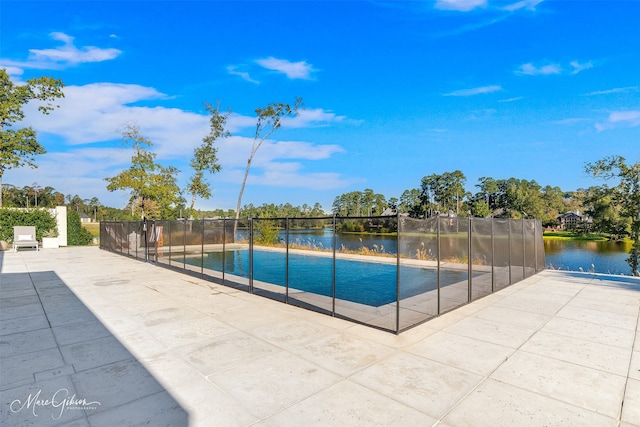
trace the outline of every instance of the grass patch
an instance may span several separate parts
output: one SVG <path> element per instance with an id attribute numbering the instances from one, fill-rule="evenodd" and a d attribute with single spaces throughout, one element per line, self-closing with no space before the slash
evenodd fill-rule
<path id="1" fill-rule="evenodd" d="M 610 239 L 608 237 L 596 234 L 580 234 L 564 231 L 559 231 L 555 232 L 544 232 L 543 239 L 548 240 L 563 240 L 586 241 L 606 241 Z"/>
<path id="2" fill-rule="evenodd" d="M 94 237 L 99 237 L 100 235 L 100 227 L 99 223 L 83 223 L 82 226 L 88 230 L 92 235 Z"/>

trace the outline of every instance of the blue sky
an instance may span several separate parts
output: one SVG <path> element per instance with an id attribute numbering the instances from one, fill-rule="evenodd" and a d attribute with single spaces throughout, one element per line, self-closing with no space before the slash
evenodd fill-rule
<path id="1" fill-rule="evenodd" d="M 404 1 L 138 1 L 3 1 L 0 5 L 0 67 L 6 67 L 15 83 L 43 74 L 61 78 L 67 86 L 61 108 L 48 116 L 38 115 L 30 104 L 23 125 L 33 125 L 48 153 L 37 158 L 38 167 L 7 170 L 2 182 L 22 187 L 34 183 L 85 198 L 97 196 L 105 206 L 124 207 L 130 196 L 125 192 L 107 192 L 105 179 L 128 167 L 131 153 L 120 144 L 120 134 L 126 123 L 136 123 L 151 141 L 161 163 L 179 167 L 181 188 L 187 183 L 191 152 L 208 132 L 208 119 L 203 103 L 217 103 L 233 112 L 228 121 L 232 137 L 218 143 L 222 171 L 208 178 L 213 186 L 213 198 L 196 202 L 197 209 L 234 208 L 255 127 L 254 110 L 271 102 L 293 102 L 295 97 L 303 97 L 306 109 L 265 142 L 254 161 L 242 204 L 287 203 L 296 205 L 320 203 L 329 211 L 334 198 L 342 193 L 369 188 L 388 197 L 399 197 L 404 190 L 419 187 L 422 176 L 460 169 L 467 177 L 467 190 L 474 192 L 479 177 L 528 179 L 569 191 L 601 183 L 585 175 L 584 164 L 611 155 L 622 155 L 632 162 L 640 161 L 640 1 L 468 0 Z"/>

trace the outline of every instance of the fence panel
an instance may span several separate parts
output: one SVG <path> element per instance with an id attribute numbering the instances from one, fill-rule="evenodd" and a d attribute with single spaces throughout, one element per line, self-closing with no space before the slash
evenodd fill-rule
<path id="1" fill-rule="evenodd" d="M 286 241 L 281 239 L 281 232 L 286 230 L 286 220 L 280 219 L 261 219 L 253 219 L 252 271 L 253 283 L 253 293 L 283 302 L 286 298 L 287 263 Z"/>
<path id="2" fill-rule="evenodd" d="M 391 248 L 383 243 L 381 233 L 387 231 L 384 218 L 336 218 L 337 238 L 339 242 L 335 257 L 335 314 L 352 320 L 388 330 L 395 330 L 397 313 L 396 301 L 397 265 L 397 247 Z"/>
<path id="3" fill-rule="evenodd" d="M 155 248 L 155 261 L 158 266 L 170 267 L 170 252 L 171 248 L 169 245 L 169 221 L 163 220 L 156 220 L 154 226 L 151 231 L 150 240 L 151 244 L 153 244 Z"/>
<path id="4" fill-rule="evenodd" d="M 536 221 L 531 219 L 524 219 L 524 224 L 524 277 L 530 277 L 536 273 Z"/>
<path id="5" fill-rule="evenodd" d="M 183 220 L 184 238 L 184 267 L 189 273 L 202 276 L 203 270 L 203 220 Z"/>
<path id="6" fill-rule="evenodd" d="M 170 227 L 171 233 L 169 238 L 171 250 L 171 267 L 175 269 L 185 270 L 185 253 L 186 239 L 185 226 L 186 222 L 183 220 L 170 220 Z"/>
<path id="7" fill-rule="evenodd" d="M 334 232 L 332 219 L 320 218 L 322 219 L 289 219 L 288 231 L 284 236 L 288 245 L 288 303 L 316 311 L 331 314 L 333 310 L 333 252 Z"/>
<path id="8" fill-rule="evenodd" d="M 439 254 L 440 313 L 446 312 L 469 302 L 468 245 L 469 222 L 467 218 L 445 217 L 439 217 L 439 235 L 440 239 Z"/>
<path id="9" fill-rule="evenodd" d="M 251 221 L 247 219 L 233 220 L 224 220 L 224 232 L 225 242 L 223 248 L 223 253 L 219 255 L 223 264 L 224 285 L 250 292 L 251 262 L 250 245 Z"/>
<path id="10" fill-rule="evenodd" d="M 524 267 L 525 245 L 523 226 L 523 220 L 510 219 L 510 228 L 511 244 L 510 248 L 511 252 L 510 261 L 510 270 L 511 284 L 521 281 L 524 277 Z"/>
<path id="11" fill-rule="evenodd" d="M 471 288 L 471 299 L 475 300 L 493 292 L 493 254 L 492 223 L 491 218 L 471 218 L 471 265 L 472 269 Z"/>
<path id="12" fill-rule="evenodd" d="M 546 267 L 545 252 L 544 248 L 543 235 L 542 222 L 536 219 L 536 254 L 535 259 L 536 257 L 536 272 L 543 271 Z"/>
<path id="13" fill-rule="evenodd" d="M 224 220 L 203 220 L 203 254 L 202 259 L 203 277 L 217 283 L 223 283 L 223 277 L 225 257 L 225 245 L 227 240 L 231 240 L 233 229 L 233 222 Z M 226 230 L 231 228 L 228 234 Z"/>
<path id="14" fill-rule="evenodd" d="M 401 217 L 398 224 L 399 270 L 400 306 L 399 315 L 399 329 L 405 329 L 411 326 L 429 319 L 438 315 L 438 247 L 437 218 L 430 218 L 426 220 Z"/>
<path id="15" fill-rule="evenodd" d="M 493 218 L 493 236 L 494 258 L 494 275 L 493 279 L 494 283 L 494 292 L 511 285 L 510 267 L 511 251 L 510 220 L 506 219 L 501 219 Z"/>

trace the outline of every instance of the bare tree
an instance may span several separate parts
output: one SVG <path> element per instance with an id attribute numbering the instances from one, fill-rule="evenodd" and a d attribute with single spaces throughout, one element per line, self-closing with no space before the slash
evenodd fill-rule
<path id="1" fill-rule="evenodd" d="M 242 199 L 252 162 L 255 155 L 266 139 L 272 135 L 275 131 L 281 127 L 283 119 L 287 117 L 294 117 L 298 115 L 298 111 L 302 106 L 302 98 L 296 98 L 293 106 L 286 103 L 270 103 L 264 108 L 257 108 L 255 111 L 257 115 L 256 129 L 251 151 L 248 159 L 237 203 L 236 216 L 236 225 L 234 228 L 234 234 L 240 214 Z"/>

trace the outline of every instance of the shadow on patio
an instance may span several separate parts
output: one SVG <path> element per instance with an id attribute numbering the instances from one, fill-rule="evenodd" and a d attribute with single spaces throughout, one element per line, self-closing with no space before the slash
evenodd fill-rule
<path id="1" fill-rule="evenodd" d="M 99 426 L 132 425 L 185 426 L 189 424 L 189 415 L 149 372 L 92 313 L 53 271 L 26 273 L 0 273 L 0 425 L 12 426 L 39 425 L 53 426 L 65 424 Z M 3 258 L 0 252 L 0 267 Z"/>

